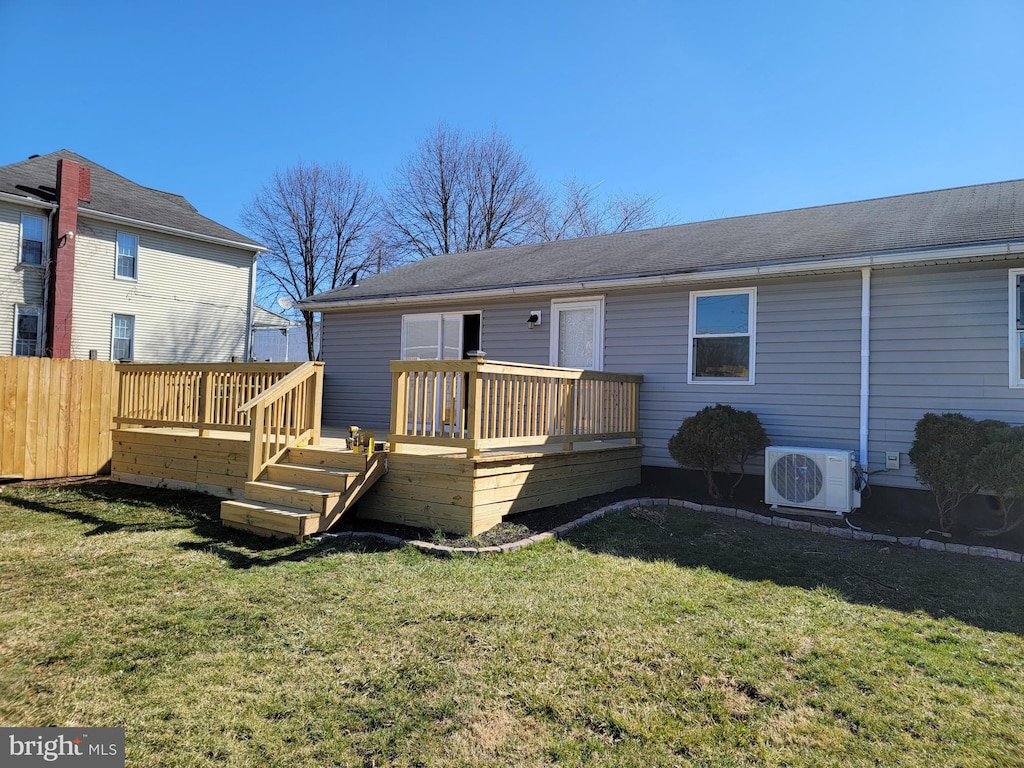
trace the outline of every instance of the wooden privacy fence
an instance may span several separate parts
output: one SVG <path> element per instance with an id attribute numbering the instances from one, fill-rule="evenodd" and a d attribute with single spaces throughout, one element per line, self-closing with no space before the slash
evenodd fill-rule
<path id="1" fill-rule="evenodd" d="M 615 439 L 640 439 L 638 423 L 640 375 L 611 373 L 494 361 L 468 360 L 418 361 L 392 361 L 392 423 L 389 438 L 393 448 L 405 442 L 464 448 L 469 456 L 477 456 L 482 449 L 560 443 L 569 450 L 574 442 Z"/>
<path id="2" fill-rule="evenodd" d="M 196 428 L 201 436 L 211 429 L 246 432 L 250 430 L 249 410 L 238 407 L 271 388 L 299 367 L 301 363 L 164 364 L 124 363 L 115 366 L 120 379 L 119 396 L 114 421 L 119 426 Z"/>
<path id="3" fill-rule="evenodd" d="M 36 479 L 71 477 L 108 473 L 111 459 L 111 425 L 116 398 L 117 382 L 114 363 L 102 361 L 55 359 L 32 357 L 0 357 L 0 401 L 3 405 L 0 438 L 0 475 Z"/>

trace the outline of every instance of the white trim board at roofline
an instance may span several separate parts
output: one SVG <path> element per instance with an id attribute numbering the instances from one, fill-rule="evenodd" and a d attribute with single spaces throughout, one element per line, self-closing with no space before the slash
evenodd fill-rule
<path id="1" fill-rule="evenodd" d="M 305 311 L 322 312 L 402 305 L 416 305 L 449 303 L 456 300 L 500 298 L 558 294 L 579 291 L 599 292 L 607 290 L 695 284 L 719 280 L 748 279 L 856 271 L 866 268 L 894 268 L 903 266 L 950 263 L 971 260 L 995 261 L 1024 257 L 1024 241 L 1013 240 L 936 249 L 877 253 L 816 260 L 733 267 L 711 267 L 697 271 L 647 276 L 597 278 L 531 285 L 514 285 L 433 293 L 370 297 L 345 301 L 299 301 L 294 306 Z"/>

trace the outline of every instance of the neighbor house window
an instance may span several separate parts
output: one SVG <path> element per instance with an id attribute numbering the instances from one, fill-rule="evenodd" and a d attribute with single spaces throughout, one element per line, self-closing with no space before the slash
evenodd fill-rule
<path id="1" fill-rule="evenodd" d="M 756 291 L 752 288 L 742 290 L 696 291 L 690 293 L 688 382 L 754 383 L 755 319 Z"/>
<path id="2" fill-rule="evenodd" d="M 138 236 L 118 232 L 117 237 L 116 270 L 116 275 L 120 277 L 137 279 Z"/>
<path id="3" fill-rule="evenodd" d="M 1010 340 L 1010 387 L 1024 387 L 1024 269 L 1019 270 L 1010 270 L 1009 274 L 1010 292 L 1009 302 Z"/>
<path id="4" fill-rule="evenodd" d="M 15 329 L 13 354 L 17 356 L 38 356 L 40 352 L 40 342 L 42 326 L 41 317 L 41 310 L 37 307 L 30 307 L 18 305 L 15 309 Z"/>
<path id="5" fill-rule="evenodd" d="M 134 346 L 134 316 L 113 314 L 111 354 L 111 360 L 128 361 L 133 360 Z"/>
<path id="6" fill-rule="evenodd" d="M 21 243 L 20 262 L 29 265 L 42 265 L 46 238 L 46 218 L 39 216 L 27 214 L 21 214 Z"/>

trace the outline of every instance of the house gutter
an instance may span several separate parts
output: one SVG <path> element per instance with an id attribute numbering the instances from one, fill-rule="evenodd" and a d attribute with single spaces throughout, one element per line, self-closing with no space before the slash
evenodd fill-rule
<path id="1" fill-rule="evenodd" d="M 868 465 L 869 408 L 870 339 L 870 307 L 871 267 L 866 267 L 861 270 L 861 334 L 860 357 L 860 401 L 859 458 L 861 466 L 866 473 Z"/>
<path id="2" fill-rule="evenodd" d="M 15 195 L 10 193 L 0 192 L 0 201 L 4 201 L 16 203 L 37 208 L 54 210 L 58 207 L 56 203 L 46 202 L 25 196 Z"/>
<path id="3" fill-rule="evenodd" d="M 230 239 L 207 235 L 109 213 L 80 208 L 79 213 L 80 217 L 115 223 L 119 223 L 160 232 L 190 239 L 243 249 L 255 253 L 267 252 L 267 248 L 261 245 L 230 240 Z"/>
<path id="4" fill-rule="evenodd" d="M 526 297 L 557 292 L 593 291 L 682 285 L 727 279 L 744 279 L 901 266 L 919 263 L 984 257 L 1005 258 L 1024 255 L 1024 241 L 1005 241 L 1000 243 L 923 250 L 918 252 L 888 252 L 824 261 L 781 262 L 754 266 L 713 268 L 699 271 L 641 277 L 617 277 L 522 286 L 458 290 L 441 293 L 370 297 L 364 299 L 312 301 L 303 300 L 295 303 L 296 308 L 318 312 L 339 310 L 447 303 L 457 300 Z"/>

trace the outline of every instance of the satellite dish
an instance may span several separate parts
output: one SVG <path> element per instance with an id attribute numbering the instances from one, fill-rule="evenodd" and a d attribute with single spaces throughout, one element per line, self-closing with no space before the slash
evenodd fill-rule
<path id="1" fill-rule="evenodd" d="M 277 304 L 284 310 L 289 310 L 293 307 L 294 303 L 288 296 L 282 296 L 277 299 Z"/>

